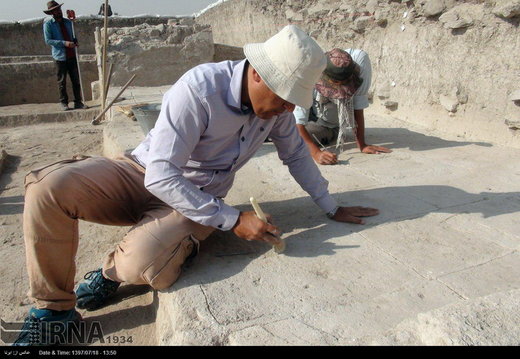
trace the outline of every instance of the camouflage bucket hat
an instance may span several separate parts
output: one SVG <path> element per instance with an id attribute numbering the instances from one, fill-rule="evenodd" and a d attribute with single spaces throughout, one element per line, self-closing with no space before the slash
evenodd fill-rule
<path id="1" fill-rule="evenodd" d="M 346 51 L 336 48 L 326 53 L 327 61 L 327 66 L 315 87 L 320 93 L 322 95 L 328 98 L 339 99 L 350 99 L 361 85 L 363 80 L 360 76 L 360 66 L 354 62 L 351 56 Z"/>

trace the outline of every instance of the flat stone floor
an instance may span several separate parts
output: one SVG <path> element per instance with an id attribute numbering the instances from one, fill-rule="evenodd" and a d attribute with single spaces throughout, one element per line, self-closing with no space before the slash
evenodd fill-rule
<path id="1" fill-rule="evenodd" d="M 267 142 L 254 158 L 238 173 L 235 184 L 225 201 L 244 210 L 251 210 L 248 197 L 255 196 L 263 208 L 284 231 L 287 249 L 282 255 L 275 254 L 266 244 L 243 241 L 230 233 L 217 232 L 202 244 L 200 254 L 175 285 L 158 295 L 156 326 L 157 339 L 160 344 L 219 345 L 347 345 L 373 344 L 412 345 L 516 345 L 520 344 L 520 216 L 520 150 L 474 141 L 404 122 L 389 115 L 367 112 L 367 142 L 387 146 L 393 150 L 391 154 L 368 155 L 360 154 L 353 143 L 346 146 L 337 166 L 319 166 L 330 183 L 330 191 L 340 204 L 369 206 L 381 209 L 380 216 L 368 218 L 364 226 L 338 223 L 327 219 L 299 187 L 279 160 L 273 144 Z M 142 135 L 137 127 L 128 130 L 133 140 L 120 129 L 129 120 L 116 116 L 103 132 L 111 134 L 111 143 L 121 143 L 123 149 Z"/>
<path id="2" fill-rule="evenodd" d="M 364 226 L 338 223 L 327 219 L 294 180 L 278 158 L 273 144 L 267 142 L 257 154 L 237 175 L 235 184 L 225 201 L 243 210 L 250 210 L 249 197 L 254 195 L 284 233 L 288 249 L 282 254 L 276 254 L 265 244 L 241 240 L 229 232 L 217 232 L 202 243 L 200 253 L 170 289 L 153 293 L 123 285 L 117 301 L 98 312 L 81 313 L 89 320 L 98 320 L 109 326 L 109 332 L 119 335 L 138 332 L 143 339 L 133 344 L 190 345 L 520 345 L 520 150 L 467 140 L 454 134 L 442 133 L 368 110 L 366 115 L 367 142 L 391 147 L 393 153 L 380 155 L 365 155 L 358 152 L 353 143 L 346 145 L 337 166 L 319 166 L 329 183 L 330 192 L 342 205 L 361 205 L 379 208 L 382 214 L 367 219 Z M 84 233 L 78 254 L 78 281 L 86 270 L 94 269 L 122 233 L 121 229 L 83 223 L 79 229 Z M 112 120 L 95 129 L 104 131 L 103 151 L 129 147 L 143 139 L 138 124 L 116 111 L 112 111 Z M 27 283 L 4 282 L 2 299 L 3 313 L 20 316 L 28 304 L 13 312 L 9 293 L 17 293 L 14 300 L 21 301 Z M 165 89 L 135 89 L 122 104 L 160 101 Z M 14 234 L 21 212 L 2 215 L 5 228 L 9 227 L 17 252 L 22 251 L 21 237 Z M 6 277 L 24 278 L 24 264 L 19 260 L 13 269 L 1 267 Z M 21 197 L 13 188 L 3 194 Z M 139 317 L 139 308 L 146 309 L 146 316 Z"/>

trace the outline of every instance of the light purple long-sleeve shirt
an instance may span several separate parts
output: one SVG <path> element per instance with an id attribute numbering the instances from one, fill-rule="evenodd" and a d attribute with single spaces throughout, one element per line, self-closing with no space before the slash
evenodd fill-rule
<path id="1" fill-rule="evenodd" d="M 146 168 L 145 186 L 152 194 L 195 222 L 223 230 L 230 230 L 235 224 L 239 215 L 238 210 L 224 203 L 223 199 L 232 186 L 235 174 L 256 152 L 268 136 L 276 147 L 280 158 L 303 189 L 308 192 L 317 205 L 326 212 L 331 212 L 337 204 L 328 191 L 328 182 L 324 179 L 309 153 L 294 124 L 294 116 L 289 111 L 268 120 L 261 119 L 241 104 L 242 81 L 246 60 L 199 65 L 183 75 L 164 96 L 160 114 L 156 124 L 143 141 L 132 153 L 135 159 Z"/>

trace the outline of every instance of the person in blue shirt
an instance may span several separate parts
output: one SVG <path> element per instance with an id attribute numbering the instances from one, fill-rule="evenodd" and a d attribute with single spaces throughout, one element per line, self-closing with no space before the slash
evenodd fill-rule
<path id="1" fill-rule="evenodd" d="M 55 1 L 49 1 L 47 4 L 48 9 L 43 11 L 46 15 L 52 15 L 52 19 L 45 21 L 43 27 L 45 42 L 52 47 L 52 56 L 55 61 L 57 73 L 57 78 L 61 107 L 66 111 L 70 109 L 68 105 L 69 101 L 68 98 L 66 82 L 67 74 L 69 75 L 72 85 L 74 97 L 74 109 L 81 109 L 86 108 L 82 101 L 80 80 L 79 77 L 78 66 L 75 49 L 78 46 L 77 39 L 73 38 L 72 22 L 68 19 L 64 18 L 61 8 L 63 4 L 59 4 Z"/>

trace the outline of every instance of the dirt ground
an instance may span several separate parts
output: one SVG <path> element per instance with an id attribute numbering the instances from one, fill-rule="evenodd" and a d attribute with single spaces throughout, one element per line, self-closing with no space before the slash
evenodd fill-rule
<path id="1" fill-rule="evenodd" d="M 43 124 L 0 129 L 0 143 L 8 155 L 0 179 L 0 238 L 2 245 L 0 249 L 0 277 L 3 281 L 0 296 L 1 319 L 6 322 L 22 321 L 32 305 L 27 298 L 28 284 L 25 266 L 25 255 L 22 224 L 24 193 L 24 176 L 31 169 L 79 154 L 101 155 L 103 125 L 94 127 L 89 121 Z M 122 286 L 112 303 L 103 309 L 93 312 L 79 311 L 87 323 L 99 322 L 102 329 L 104 343 L 100 341 L 94 344 L 119 345 L 155 345 L 155 309 L 153 292 L 146 287 Z M 85 273 L 101 266 L 104 257 L 120 239 L 127 229 L 80 222 L 80 245 L 77 257 L 77 265 L 76 282 L 81 281 Z M 93 238 L 102 238 L 102 240 L 89 240 Z"/>

